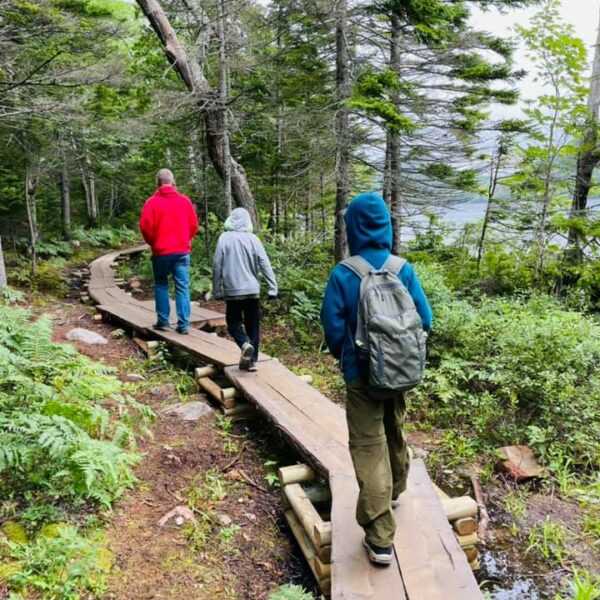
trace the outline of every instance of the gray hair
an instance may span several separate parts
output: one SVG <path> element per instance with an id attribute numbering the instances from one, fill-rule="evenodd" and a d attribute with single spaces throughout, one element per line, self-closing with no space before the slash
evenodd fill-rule
<path id="1" fill-rule="evenodd" d="M 158 186 L 174 184 L 174 176 L 171 170 L 165 168 L 161 168 L 158 172 L 156 176 L 156 182 Z"/>

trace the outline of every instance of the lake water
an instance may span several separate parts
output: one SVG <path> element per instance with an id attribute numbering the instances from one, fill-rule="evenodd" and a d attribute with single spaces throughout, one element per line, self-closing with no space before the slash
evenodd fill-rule
<path id="1" fill-rule="evenodd" d="M 439 207 L 432 211 L 428 209 L 427 212 L 435 212 L 439 219 L 439 221 L 449 225 L 449 229 L 453 232 L 451 235 L 460 233 L 465 224 L 478 222 L 484 218 L 486 207 L 486 200 L 473 200 L 462 203 L 457 203 L 447 207 Z M 412 239 L 415 235 L 415 231 L 422 231 L 428 227 L 429 219 L 425 214 L 419 214 L 419 207 L 413 206 L 409 206 L 402 230 L 402 237 L 405 239 Z"/>

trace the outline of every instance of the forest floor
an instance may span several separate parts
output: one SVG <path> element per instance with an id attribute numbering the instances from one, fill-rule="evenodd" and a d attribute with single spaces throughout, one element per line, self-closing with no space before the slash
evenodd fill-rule
<path id="1" fill-rule="evenodd" d="M 92 320 L 93 309 L 74 302 L 44 301 L 39 310 L 53 315 L 54 323 L 54 341 L 64 343 L 66 334 L 77 326 L 97 332 L 109 340 L 109 345 L 95 346 L 74 342 L 79 352 L 116 369 L 116 375 L 123 381 L 136 380 L 128 385 L 133 396 L 153 409 L 157 417 L 139 443 L 144 458 L 136 470 L 138 485 L 118 502 L 106 522 L 105 547 L 115 556 L 106 599 L 131 600 L 188 598 L 193 599 L 264 599 L 281 584 L 291 582 L 315 589 L 299 552 L 293 545 L 280 509 L 280 492 L 273 486 L 274 470 L 283 456 L 273 454 L 271 449 L 279 446 L 268 429 L 260 423 L 231 423 L 212 408 L 196 421 L 186 421 L 179 417 L 165 414 L 165 409 L 183 403 L 208 401 L 196 390 L 194 381 L 187 372 L 173 365 L 164 354 L 156 360 L 148 360 L 135 343 L 116 326 Z M 176 507 L 192 508 L 195 524 L 186 518 L 180 526 L 172 518 L 162 527 L 157 523 Z"/>
<path id="2" fill-rule="evenodd" d="M 139 440 L 144 459 L 135 471 L 139 481 L 136 489 L 123 496 L 107 519 L 105 544 L 115 558 L 106 599 L 129 600 L 187 598 L 264 599 L 282 583 L 297 583 L 314 592 L 315 586 L 282 518 L 280 494 L 273 484 L 276 467 L 296 461 L 267 425 L 256 421 L 231 423 L 214 410 L 192 423 L 164 413 L 166 408 L 182 403 L 207 400 L 197 390 L 189 372 L 174 363 L 167 350 L 162 349 L 157 360 L 147 360 L 135 343 L 114 325 L 92 320 L 93 309 L 76 301 L 76 289 L 67 300 L 38 299 L 36 310 L 53 315 L 55 341 L 64 342 L 66 333 L 74 327 L 86 327 L 108 338 L 108 347 L 74 343 L 83 354 L 114 367 L 122 381 L 139 380 L 129 384 L 132 396 L 154 409 L 156 418 L 147 435 Z M 519 485 L 496 473 L 481 477 L 490 517 L 487 545 L 481 548 L 481 567 L 475 575 L 494 600 L 535 600 L 555 597 L 564 579 L 574 568 L 600 574 L 600 546 L 597 532 L 589 531 L 589 518 L 575 499 L 559 492 L 555 482 L 535 482 Z M 298 344 L 291 329 L 272 315 L 267 315 L 263 336 L 263 351 L 274 354 L 297 373 L 312 373 L 317 387 L 336 402 L 343 403 L 343 387 L 334 359 Z M 448 443 L 448 431 L 430 429 L 426 423 L 408 422 L 409 442 L 425 459 L 433 479 L 451 495 L 473 494 L 466 474 L 486 467 L 480 459 L 463 460 Z M 196 523 L 186 520 L 180 525 L 171 520 L 160 528 L 158 521 L 177 507 L 192 508 Z M 222 304 L 212 303 L 207 307 L 223 311 Z"/>

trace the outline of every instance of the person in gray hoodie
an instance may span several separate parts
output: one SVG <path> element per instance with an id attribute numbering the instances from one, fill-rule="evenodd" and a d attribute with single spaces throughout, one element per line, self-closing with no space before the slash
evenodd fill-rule
<path id="1" fill-rule="evenodd" d="M 242 351 L 239 366 L 242 370 L 256 371 L 256 364 L 259 352 L 260 316 L 260 272 L 267 281 L 269 300 L 277 297 L 278 289 L 274 273 L 264 247 L 258 237 L 252 233 L 253 229 L 251 219 L 247 210 L 243 208 L 235 208 L 225 223 L 225 231 L 218 240 L 213 263 L 213 294 L 216 299 L 226 299 L 226 320 L 229 333 L 234 339 Z"/>

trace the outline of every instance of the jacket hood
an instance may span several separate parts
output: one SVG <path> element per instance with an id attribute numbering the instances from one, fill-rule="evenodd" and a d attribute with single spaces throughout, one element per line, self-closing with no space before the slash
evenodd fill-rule
<path id="1" fill-rule="evenodd" d="M 344 215 L 350 254 L 355 255 L 367 248 L 376 248 L 391 250 L 392 244 L 392 229 L 390 212 L 382 197 L 376 193 L 363 193 L 352 199 Z"/>
<path id="2" fill-rule="evenodd" d="M 174 185 L 162 185 L 156 190 L 155 195 L 158 195 L 163 197 L 167 197 L 175 195 L 179 195 L 179 193 Z"/>
<path id="3" fill-rule="evenodd" d="M 249 212 L 243 208 L 235 208 L 225 222 L 224 227 L 226 231 L 235 231 L 252 233 L 253 227 Z"/>

